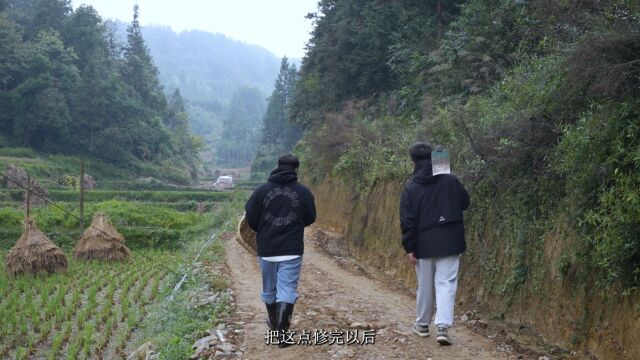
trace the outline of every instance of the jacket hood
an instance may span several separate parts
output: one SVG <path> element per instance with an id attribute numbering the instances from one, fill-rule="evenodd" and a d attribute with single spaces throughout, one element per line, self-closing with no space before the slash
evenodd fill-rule
<path id="1" fill-rule="evenodd" d="M 413 174 L 412 180 L 420 184 L 427 184 L 432 183 L 435 179 L 432 172 L 432 163 L 430 159 L 424 159 L 426 160 L 421 160 L 415 163 L 415 166 Z"/>
<path id="2" fill-rule="evenodd" d="M 284 184 L 295 181 L 297 181 L 297 175 L 295 171 L 291 167 L 285 166 L 281 166 L 272 171 L 268 179 L 268 181 L 277 183 Z"/>

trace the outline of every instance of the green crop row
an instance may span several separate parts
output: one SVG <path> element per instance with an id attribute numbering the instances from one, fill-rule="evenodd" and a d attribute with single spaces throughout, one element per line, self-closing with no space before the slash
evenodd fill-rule
<path id="1" fill-rule="evenodd" d="M 154 206 L 176 210 L 182 212 L 192 212 L 197 210 L 199 204 L 203 204 L 205 212 L 210 212 L 222 205 L 220 201 L 207 201 L 199 202 L 201 201 L 186 200 L 188 201 L 166 202 L 152 202 Z M 23 206 L 22 202 L 12 201 L 0 201 L 0 209 L 6 208 L 20 210 Z M 60 201 L 55 203 L 58 206 L 70 211 L 74 210 L 79 207 L 79 202 L 64 202 Z M 97 203 L 97 201 L 86 201 L 85 206 Z M 144 203 L 149 204 L 148 202 L 136 202 L 139 203 Z"/>
<path id="2" fill-rule="evenodd" d="M 113 200 L 98 202 L 94 201 L 86 203 L 84 215 L 85 228 L 89 225 L 95 213 L 99 212 L 107 214 L 114 225 L 127 239 L 129 244 L 133 246 L 153 246 L 160 245 L 164 247 L 175 246 L 178 239 L 188 237 L 211 228 L 212 213 L 240 208 L 243 200 L 238 192 L 229 197 L 230 201 L 223 202 L 205 201 L 205 213 L 199 214 L 195 212 L 198 203 L 194 201 L 186 201 L 171 203 L 154 203 Z M 52 241 L 60 246 L 73 246 L 81 234 L 79 219 L 79 212 L 77 204 L 66 202 L 59 202 L 54 205 L 31 209 L 31 216 L 35 218 L 38 228 L 48 235 Z M 8 249 L 21 235 L 24 216 L 24 210 L 16 203 L 11 207 L 0 207 L 0 249 Z M 238 214 L 228 214 L 232 217 Z"/>
<path id="3" fill-rule="evenodd" d="M 193 211 L 183 212 L 154 204 L 130 202 L 112 200 L 99 203 L 88 204 L 85 210 L 85 228 L 89 225 L 94 214 L 100 212 L 108 215 L 112 223 L 125 238 L 128 246 L 136 248 L 141 247 L 157 247 L 168 248 L 178 246 L 189 238 L 212 228 L 213 217 L 211 213 L 199 214 Z M 51 206 L 32 210 L 32 214 L 39 229 L 49 236 L 52 241 L 63 248 L 73 247 L 80 236 L 79 221 L 76 217 L 79 213 L 78 209 L 72 209 L 70 214 Z M 0 211 L 0 249 L 7 249 L 14 244 L 21 234 L 24 213 L 21 209 L 3 208 Z"/>
<path id="4" fill-rule="evenodd" d="M 89 190 L 85 192 L 85 201 L 90 202 L 111 200 L 114 199 L 134 201 L 155 202 L 161 202 L 165 203 L 189 201 L 205 202 L 208 201 L 226 201 L 231 199 L 236 196 L 244 196 L 242 193 L 238 195 L 236 192 L 214 191 L 143 191 L 118 190 Z M 73 202 L 78 203 L 80 200 L 80 194 L 78 190 L 50 190 L 48 197 L 52 202 Z M 23 198 L 24 189 L 4 189 L 0 191 L 0 201 L 7 202 L 21 202 Z"/>
<path id="5" fill-rule="evenodd" d="M 0 358 L 38 358 L 57 359 L 66 354 L 68 358 L 93 358 L 105 355 L 106 347 L 113 339 L 113 334 L 120 328 L 127 329 L 118 319 L 126 324 L 131 322 L 130 331 L 142 321 L 140 314 L 146 313 L 144 308 L 157 298 L 151 296 L 153 286 L 148 285 L 151 280 L 166 276 L 167 269 L 154 265 L 158 263 L 171 263 L 180 259 L 177 253 L 153 250 L 147 250 L 142 253 L 133 253 L 131 261 L 123 263 L 77 262 L 70 258 L 68 271 L 50 276 L 25 276 L 11 277 L 0 271 L 0 319 Z M 118 303 L 126 299 L 127 306 L 123 308 Z M 50 342 L 50 347 L 38 346 Z"/>

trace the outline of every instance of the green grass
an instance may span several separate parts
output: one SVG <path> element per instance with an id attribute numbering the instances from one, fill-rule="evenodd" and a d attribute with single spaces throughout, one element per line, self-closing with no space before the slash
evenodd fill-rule
<path id="1" fill-rule="evenodd" d="M 149 340 L 158 346 L 160 354 L 160 359 L 185 359 L 190 357 L 192 353 L 191 345 L 197 340 L 207 335 L 206 331 L 220 324 L 231 311 L 231 304 L 229 295 L 226 290 L 228 284 L 226 279 L 219 274 L 213 274 L 203 271 L 201 272 L 190 272 L 188 277 L 180 292 L 172 300 L 159 303 L 151 308 L 148 316 L 141 326 L 141 336 L 137 338 L 136 344 L 140 345 Z M 221 242 L 214 242 L 212 246 L 205 250 L 201 255 L 201 259 L 211 264 L 221 263 L 224 258 L 224 248 Z M 202 306 L 193 306 L 194 296 L 203 288 L 220 293 L 215 302 Z M 229 223 L 224 228 L 227 231 L 232 231 L 235 224 Z M 160 297 L 167 297 L 170 292 L 165 292 L 158 295 Z M 191 247 L 194 251 L 200 249 L 200 244 Z M 174 278 L 175 283 L 180 279 Z"/>
<path id="2" fill-rule="evenodd" d="M 33 158 L 37 156 L 35 152 L 32 149 L 28 148 L 0 148 L 0 157 L 7 158 Z"/>

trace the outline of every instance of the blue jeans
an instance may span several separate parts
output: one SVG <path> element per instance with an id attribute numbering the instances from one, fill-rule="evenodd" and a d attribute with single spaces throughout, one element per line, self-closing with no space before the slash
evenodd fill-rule
<path id="1" fill-rule="evenodd" d="M 298 297 L 297 289 L 302 262 L 302 255 L 300 257 L 292 260 L 277 262 L 273 262 L 265 261 L 258 257 L 262 275 L 263 290 L 261 294 L 262 301 L 269 304 L 280 302 L 295 304 Z"/>

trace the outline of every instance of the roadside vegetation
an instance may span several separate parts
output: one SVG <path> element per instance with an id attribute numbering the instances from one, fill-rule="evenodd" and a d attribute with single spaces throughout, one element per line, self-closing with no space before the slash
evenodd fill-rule
<path id="1" fill-rule="evenodd" d="M 640 107 L 638 87 L 640 80 L 640 7 L 633 1 L 574 2 L 473 0 L 444 2 L 435 0 L 419 2 L 352 1 L 347 4 L 321 0 L 318 13 L 310 15 L 316 23 L 290 109 L 290 120 L 305 128 L 305 135 L 296 150 L 303 158 L 305 177 L 317 183 L 328 177 L 338 177 L 362 193 L 383 182 L 403 182 L 411 175 L 412 167 L 407 155 L 408 146 L 420 139 L 449 147 L 455 172 L 470 189 L 474 205 L 470 212 L 468 231 L 472 234 L 496 234 L 501 244 L 494 255 L 514 259 L 499 278 L 488 271 L 486 287 L 505 300 L 527 282 L 537 287 L 547 269 L 539 254 L 546 236 L 564 227 L 581 241 L 567 246 L 563 254 L 562 276 L 575 276 L 571 281 L 577 284 L 594 275 L 601 287 L 628 295 L 640 287 L 639 189 Z"/>
<path id="2" fill-rule="evenodd" d="M 589 1 L 508 0 L 348 1 L 321 0 L 318 12 L 309 16 L 315 23 L 289 109 L 289 121 L 304 128 L 304 135 L 294 151 L 301 157 L 301 175 L 326 195 L 348 194 L 346 222 L 356 224 L 346 230 L 351 247 L 377 255 L 368 260 L 377 264 L 379 249 L 399 249 L 396 207 L 390 208 L 377 221 L 384 221 L 382 228 L 397 228 L 387 236 L 371 233 L 371 219 L 380 213 L 366 211 L 376 197 L 396 198 L 404 182 L 410 178 L 413 166 L 407 154 L 410 144 L 420 140 L 448 147 L 453 171 L 470 191 L 472 201 L 465 222 L 469 248 L 461 266 L 475 276 L 464 296 L 465 302 L 482 302 L 497 318 L 532 324 L 571 349 L 583 346 L 603 358 L 622 356 L 589 346 L 602 343 L 601 320 L 621 317 L 630 328 L 637 326 L 637 302 L 640 286 L 640 95 L 640 2 L 623 0 Z M 638 354 L 638 345 L 612 329 L 610 335 L 622 344 L 620 353 Z M 403 268 L 401 255 L 384 264 L 392 269 Z M 413 275 L 407 271 L 405 281 L 410 282 Z"/>

